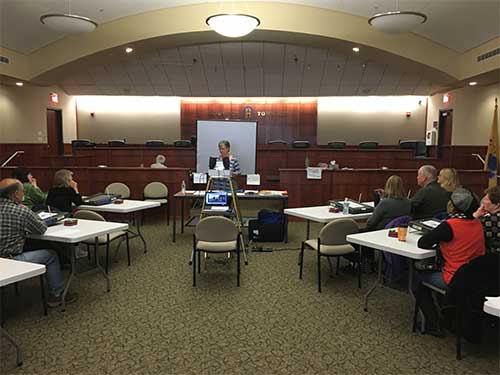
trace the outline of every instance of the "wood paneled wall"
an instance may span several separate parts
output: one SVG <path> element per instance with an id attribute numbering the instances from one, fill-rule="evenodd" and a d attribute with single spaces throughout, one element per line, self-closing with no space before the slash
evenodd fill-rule
<path id="1" fill-rule="evenodd" d="M 286 99 L 271 99 L 254 102 L 228 98 L 227 100 L 215 99 L 181 99 L 181 139 L 189 139 L 196 134 L 196 120 L 249 120 L 258 122 L 257 135 L 257 144 L 266 144 L 270 141 L 279 139 L 290 142 L 297 140 L 308 140 L 312 144 L 316 144 L 317 115 L 317 99 L 294 100 Z"/>
<path id="2" fill-rule="evenodd" d="M 289 207 L 296 207 L 325 205 L 331 199 L 343 199 L 347 197 L 357 200 L 361 192 L 363 201 L 373 201 L 372 192 L 374 188 L 383 187 L 388 177 L 392 175 L 399 175 L 404 181 L 406 191 L 410 190 L 413 196 L 418 188 L 416 181 L 417 170 L 404 169 L 382 170 L 365 169 L 330 171 L 324 171 L 321 180 L 307 180 L 305 169 L 280 169 L 280 185 L 282 190 L 288 190 L 289 200 Z M 484 190 L 488 183 L 486 171 L 474 171 L 460 170 L 459 174 L 463 185 L 474 192 L 481 198 L 484 194 Z"/>

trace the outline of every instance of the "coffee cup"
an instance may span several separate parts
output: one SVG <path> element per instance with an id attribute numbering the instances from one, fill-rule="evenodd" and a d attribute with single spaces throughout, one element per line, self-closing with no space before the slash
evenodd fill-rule
<path id="1" fill-rule="evenodd" d="M 398 239 L 400 241 L 406 241 L 407 234 L 408 230 L 408 226 L 406 225 L 401 225 L 397 227 Z"/>

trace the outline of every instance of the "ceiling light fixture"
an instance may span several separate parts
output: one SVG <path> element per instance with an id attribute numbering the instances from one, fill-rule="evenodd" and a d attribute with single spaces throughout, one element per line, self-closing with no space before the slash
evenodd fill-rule
<path id="1" fill-rule="evenodd" d="M 360 48 L 358 47 L 353 47 L 352 50 L 357 53 L 358 52 L 360 51 Z"/>
<path id="2" fill-rule="evenodd" d="M 397 0 L 396 11 L 392 11 L 376 14 L 369 19 L 368 22 L 371 26 L 383 32 L 393 34 L 408 32 L 412 30 L 421 24 L 425 23 L 427 19 L 426 15 L 422 13 L 414 11 L 399 11 L 399 0 Z"/>
<path id="3" fill-rule="evenodd" d="M 16 82 L 15 84 L 20 87 L 24 85 L 24 83 L 22 82 Z"/>
<path id="4" fill-rule="evenodd" d="M 473 86 L 477 85 L 477 82 L 476 81 L 471 81 L 473 82 L 469 82 L 470 87 L 471 86 Z"/>
<path id="5" fill-rule="evenodd" d="M 242 37 L 248 34 L 260 25 L 260 20 L 256 17 L 246 14 L 217 14 L 209 17 L 205 20 L 208 26 L 220 35 L 233 38 Z"/>
<path id="6" fill-rule="evenodd" d="M 53 13 L 45 14 L 40 17 L 40 22 L 48 27 L 53 30 L 59 32 L 66 34 L 76 34 L 90 32 L 94 31 L 98 26 L 97 22 L 93 21 L 92 19 L 74 14 L 71 13 L 71 5 L 70 0 L 68 0 L 68 13 Z"/>
<path id="7" fill-rule="evenodd" d="M 128 46 L 125 50 L 125 51 L 127 54 L 133 52 L 133 48 L 129 47 Z"/>

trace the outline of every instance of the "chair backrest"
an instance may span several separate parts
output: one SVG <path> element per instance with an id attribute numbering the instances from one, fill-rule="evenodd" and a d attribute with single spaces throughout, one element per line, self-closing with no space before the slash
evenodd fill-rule
<path id="1" fill-rule="evenodd" d="M 118 147 L 125 146 L 126 144 L 126 140 L 124 139 L 113 139 L 108 141 L 108 146 L 114 147 Z"/>
<path id="2" fill-rule="evenodd" d="M 346 146 L 346 142 L 342 141 L 332 141 L 328 142 L 328 148 L 335 149 L 344 149 Z"/>
<path id="3" fill-rule="evenodd" d="M 359 143 L 359 148 L 362 149 L 374 149 L 378 148 L 378 142 L 374 141 L 364 141 Z"/>
<path id="4" fill-rule="evenodd" d="M 202 219 L 197 225 L 195 231 L 195 236 L 197 240 L 211 242 L 222 242 L 233 241 L 237 239 L 238 233 L 236 226 L 233 221 L 225 217 L 221 216 L 210 216 Z"/>
<path id="5" fill-rule="evenodd" d="M 110 194 L 118 194 L 123 198 L 130 198 L 130 191 L 129 187 L 125 184 L 120 182 L 116 182 L 108 185 L 105 190 L 105 193 Z"/>
<path id="6" fill-rule="evenodd" d="M 104 217 L 97 213 L 93 211 L 87 210 L 77 210 L 73 215 L 74 218 L 87 220 L 102 221 L 106 221 Z"/>
<path id="7" fill-rule="evenodd" d="M 168 196 L 168 187 L 164 184 L 160 182 L 152 182 L 145 186 L 143 194 L 145 199 L 149 198 L 154 199 L 163 198 L 167 198 Z"/>
<path id="8" fill-rule="evenodd" d="M 272 145 L 275 144 L 282 145 L 286 145 L 288 144 L 287 141 L 279 139 L 275 139 L 277 140 L 272 140 L 267 143 Z"/>
<path id="9" fill-rule="evenodd" d="M 148 140 L 145 142 L 145 146 L 150 147 L 161 147 L 165 146 L 165 142 L 162 140 Z"/>
<path id="10" fill-rule="evenodd" d="M 319 236 L 321 244 L 328 245 L 342 245 L 347 244 L 346 236 L 350 234 L 354 234 L 359 232 L 359 226 L 354 220 L 350 219 L 339 219 L 333 221 L 329 223 L 320 230 Z"/>
<path id="11" fill-rule="evenodd" d="M 407 216 L 402 216 L 395 218 L 386 224 L 385 229 L 393 228 L 397 227 L 401 225 L 408 225 L 408 223 L 413 219 L 411 218 L 413 217 L 405 215 Z"/>

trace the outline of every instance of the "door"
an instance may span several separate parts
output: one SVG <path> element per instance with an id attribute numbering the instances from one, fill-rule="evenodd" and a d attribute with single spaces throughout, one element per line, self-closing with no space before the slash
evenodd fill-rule
<path id="1" fill-rule="evenodd" d="M 453 109 L 447 110 L 440 110 L 439 114 L 438 141 L 438 158 L 442 158 L 443 146 L 447 146 L 451 145 L 452 141 L 452 135 L 453 113 Z"/>
<path id="2" fill-rule="evenodd" d="M 64 153 L 63 133 L 62 122 L 62 111 L 53 109 L 47 109 L 47 135 L 48 151 L 49 155 L 63 155 Z"/>

